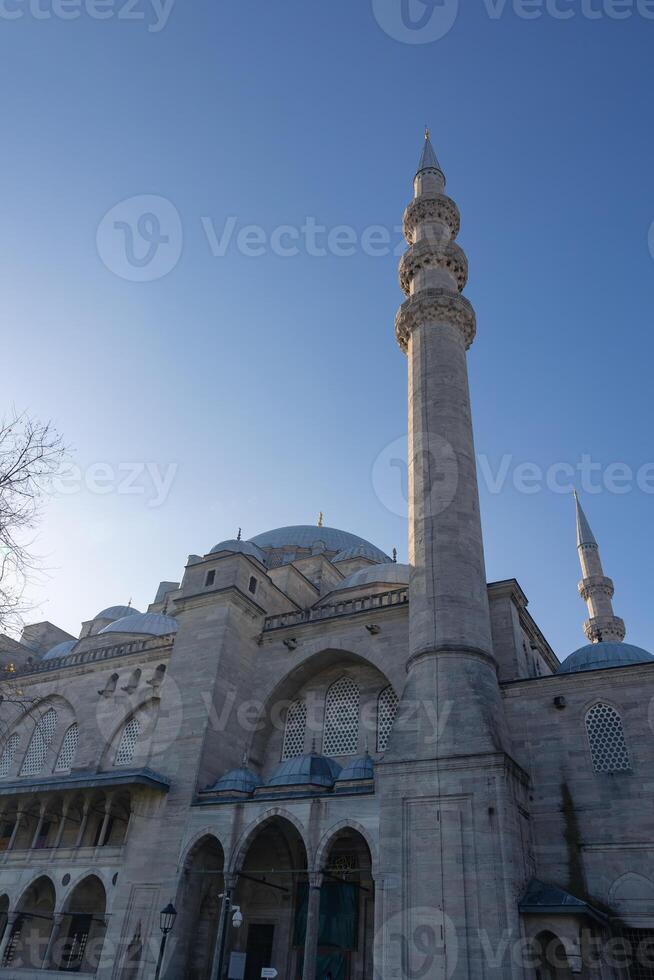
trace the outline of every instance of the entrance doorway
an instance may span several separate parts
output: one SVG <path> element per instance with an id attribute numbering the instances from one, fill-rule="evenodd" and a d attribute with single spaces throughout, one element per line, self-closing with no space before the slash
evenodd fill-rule
<path id="1" fill-rule="evenodd" d="M 274 933 L 274 925 L 253 923 L 248 928 L 246 952 L 247 952 L 245 980 L 260 980 L 262 969 L 271 966 L 273 949 Z"/>

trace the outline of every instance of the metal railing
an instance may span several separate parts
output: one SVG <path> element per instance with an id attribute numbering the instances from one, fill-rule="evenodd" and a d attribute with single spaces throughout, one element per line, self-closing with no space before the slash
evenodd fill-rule
<path id="1" fill-rule="evenodd" d="M 353 599 L 346 599 L 305 610 L 274 615 L 266 618 L 264 624 L 264 632 L 295 626 L 320 622 L 325 620 L 363 612 L 378 611 L 390 608 L 394 608 L 408 603 L 408 587 L 382 593 Z"/>

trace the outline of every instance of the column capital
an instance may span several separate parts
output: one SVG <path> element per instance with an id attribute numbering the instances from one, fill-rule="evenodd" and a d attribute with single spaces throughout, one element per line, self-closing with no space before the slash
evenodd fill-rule
<path id="1" fill-rule="evenodd" d="M 324 882 L 325 875 L 322 871 L 320 872 L 309 872 L 308 876 L 309 888 L 318 890 L 321 889 Z"/>

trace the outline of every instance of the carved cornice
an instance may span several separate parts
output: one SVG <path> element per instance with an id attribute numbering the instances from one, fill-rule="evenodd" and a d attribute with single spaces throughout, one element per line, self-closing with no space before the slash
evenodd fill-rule
<path id="1" fill-rule="evenodd" d="M 468 265 L 466 255 L 456 242 L 442 243 L 436 243 L 425 240 L 410 246 L 402 258 L 399 267 L 400 286 L 408 297 L 410 293 L 411 283 L 419 270 L 429 267 L 435 267 L 448 270 L 456 279 L 459 290 L 463 290 L 466 284 L 468 276 Z"/>
<path id="2" fill-rule="evenodd" d="M 452 323 L 460 329 L 463 336 L 466 349 L 470 347 L 474 339 L 476 331 L 476 317 L 473 307 L 467 299 L 459 294 L 445 289 L 432 288 L 421 291 L 407 300 L 400 308 L 396 317 L 396 337 L 399 345 L 406 354 L 410 335 L 414 328 L 425 323 Z"/>
<path id="3" fill-rule="evenodd" d="M 455 202 L 445 195 L 440 195 L 433 197 L 419 197 L 410 202 L 405 211 L 403 219 L 403 229 L 405 238 L 410 245 L 415 243 L 415 232 L 418 225 L 425 222 L 440 222 L 448 227 L 452 239 L 456 238 L 460 229 L 460 214 Z"/>

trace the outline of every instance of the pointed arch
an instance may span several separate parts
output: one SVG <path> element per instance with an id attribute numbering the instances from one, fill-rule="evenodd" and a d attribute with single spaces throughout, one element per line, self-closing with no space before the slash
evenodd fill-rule
<path id="1" fill-rule="evenodd" d="M 386 751 L 389 739 L 397 712 L 399 703 L 399 698 L 390 684 L 380 692 L 378 700 L 377 723 L 377 751 L 381 753 Z"/>
<path id="2" fill-rule="evenodd" d="M 136 714 L 124 725 L 120 739 L 114 762 L 115 766 L 129 765 L 133 760 L 138 740 L 141 733 L 141 722 Z"/>
<path id="3" fill-rule="evenodd" d="M 585 717 L 585 724 L 594 772 L 599 773 L 606 773 L 631 770 L 631 765 L 629 752 L 627 747 L 621 715 L 616 708 L 604 701 L 596 701 L 587 711 Z"/>
<path id="4" fill-rule="evenodd" d="M 325 715 L 322 751 L 324 755 L 333 756 L 356 755 L 359 745 L 360 689 L 354 680 L 345 674 L 330 686 L 325 697 Z"/>
<path id="5" fill-rule="evenodd" d="M 37 718 L 35 722 L 35 727 L 22 763 L 19 775 L 35 775 L 41 772 L 45 763 L 47 753 L 55 734 L 58 720 L 57 710 L 51 706 L 42 716 Z"/>
<path id="6" fill-rule="evenodd" d="M 303 755 L 305 748 L 306 729 L 308 709 L 306 701 L 302 698 L 294 701 L 289 706 L 286 717 L 281 762 Z"/>
<path id="7" fill-rule="evenodd" d="M 70 770 L 75 759 L 79 738 L 79 725 L 75 722 L 66 730 L 58 756 L 54 768 L 54 772 L 65 772 Z"/>

